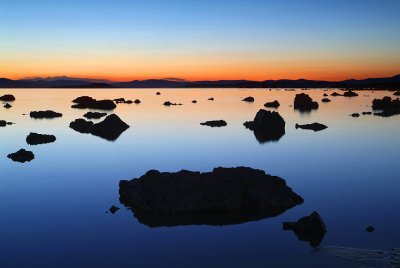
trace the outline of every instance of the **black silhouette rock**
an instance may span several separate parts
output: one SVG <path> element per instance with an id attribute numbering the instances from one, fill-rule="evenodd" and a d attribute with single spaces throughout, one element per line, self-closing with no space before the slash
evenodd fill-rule
<path id="1" fill-rule="evenodd" d="M 34 155 L 31 151 L 27 151 L 24 149 L 20 149 L 20 150 L 14 153 L 9 154 L 6 156 L 15 162 L 18 162 L 23 163 L 32 161 L 34 159 Z"/>
<path id="2" fill-rule="evenodd" d="M 307 130 L 312 130 L 316 132 L 317 131 L 321 131 L 329 127 L 326 126 L 326 125 L 315 122 L 311 124 L 304 124 L 302 125 L 296 124 L 295 127 L 297 129 L 299 128 Z"/>
<path id="3" fill-rule="evenodd" d="M 7 95 L 4 95 L 0 97 L 0 101 L 4 101 L 8 102 L 15 101 L 15 97 L 14 96 L 10 94 L 5 94 Z"/>
<path id="4" fill-rule="evenodd" d="M 334 92 L 330 95 L 333 96 L 343 96 L 343 95 L 336 92 Z"/>
<path id="5" fill-rule="evenodd" d="M 120 208 L 117 207 L 113 205 L 113 206 L 110 207 L 109 210 L 112 214 L 115 214 Z"/>
<path id="6" fill-rule="evenodd" d="M 161 95 L 161 93 L 160 92 L 156 92 L 156 95 Z"/>
<path id="7" fill-rule="evenodd" d="M 31 118 L 40 119 L 51 119 L 55 118 L 62 117 L 62 113 L 59 113 L 51 110 L 48 110 L 44 111 L 34 111 L 30 112 L 30 116 Z"/>
<path id="8" fill-rule="evenodd" d="M 132 104 L 134 102 L 131 100 L 127 100 L 126 99 L 125 104 Z M 140 101 L 139 102 L 140 104 Z"/>
<path id="9" fill-rule="evenodd" d="M 52 135 L 33 133 L 32 132 L 27 136 L 26 141 L 29 145 L 35 145 L 51 143 L 56 141 L 56 137 L 53 135 Z"/>
<path id="10" fill-rule="evenodd" d="M 197 100 L 192 100 L 192 103 L 197 103 Z"/>
<path id="11" fill-rule="evenodd" d="M 400 96 L 400 91 L 397 91 L 392 95 L 396 96 Z"/>
<path id="12" fill-rule="evenodd" d="M 226 121 L 222 120 L 214 120 L 210 121 L 207 121 L 199 124 L 202 125 L 213 127 L 220 127 L 227 126 L 227 125 Z"/>
<path id="13" fill-rule="evenodd" d="M 88 119 L 99 119 L 107 115 L 107 113 L 95 112 L 88 112 L 83 115 L 83 116 Z"/>
<path id="14" fill-rule="evenodd" d="M 327 231 L 324 221 L 318 213 L 314 211 L 310 216 L 303 217 L 296 222 L 283 222 L 283 230 L 293 230 L 300 241 L 308 241 L 313 248 L 318 247 L 322 241 L 324 236 Z"/>
<path id="15" fill-rule="evenodd" d="M 214 98 L 212 97 L 207 99 L 210 101 L 214 101 Z"/>
<path id="16" fill-rule="evenodd" d="M 271 141 L 278 141 L 285 133 L 285 122 L 278 112 L 272 111 L 268 111 L 261 108 L 257 113 L 253 121 L 248 121 L 243 124 L 245 127 L 253 131 L 256 138 L 260 143 Z"/>
<path id="17" fill-rule="evenodd" d="M 254 102 L 254 98 L 250 96 L 248 97 L 247 97 L 243 99 L 242 100 L 242 101 L 247 102 Z"/>
<path id="18" fill-rule="evenodd" d="M 360 114 L 358 113 L 352 113 L 351 116 L 355 118 L 360 117 Z"/>
<path id="19" fill-rule="evenodd" d="M 70 123 L 70 128 L 81 133 L 91 134 L 102 138 L 107 140 L 112 141 L 116 140 L 124 131 L 130 127 L 130 126 L 123 122 L 116 114 L 112 114 L 107 116 L 104 120 L 98 123 L 94 124 L 93 122 L 82 119 L 77 119 Z"/>
<path id="20" fill-rule="evenodd" d="M 374 113 L 374 115 L 382 116 L 383 117 L 387 117 L 395 115 L 400 114 L 400 100 L 399 98 L 392 100 L 392 98 L 387 96 L 386 96 L 381 99 L 374 99 L 372 102 L 372 108 L 375 110 L 382 110 L 382 112 Z"/>
<path id="21" fill-rule="evenodd" d="M 375 231 L 375 228 L 372 226 L 368 226 L 366 229 L 367 232 L 371 233 Z"/>
<path id="22" fill-rule="evenodd" d="M 0 120 L 0 127 L 4 127 L 8 125 L 12 125 L 13 123 L 12 122 L 8 122 L 4 120 Z"/>
<path id="23" fill-rule="evenodd" d="M 118 104 L 120 103 L 124 103 L 127 101 L 123 98 L 116 98 L 118 99 L 114 99 L 113 101 Z"/>
<path id="24" fill-rule="evenodd" d="M 281 105 L 280 104 L 277 100 L 272 101 L 274 102 L 267 102 L 263 105 L 266 107 L 269 108 L 277 108 Z"/>
<path id="25" fill-rule="evenodd" d="M 296 109 L 302 111 L 306 111 L 314 109 L 318 109 L 319 106 L 317 102 L 313 101 L 311 97 L 308 94 L 302 93 L 298 94 L 296 94 L 294 101 L 294 109 Z"/>
<path id="26" fill-rule="evenodd" d="M 347 91 L 342 95 L 345 97 L 355 97 L 359 95 L 357 93 L 350 90 L 348 91 Z"/>
<path id="27" fill-rule="evenodd" d="M 326 97 L 329 95 L 325 93 L 324 92 L 323 96 Z"/>
<path id="28" fill-rule="evenodd" d="M 167 101 L 162 104 L 165 106 L 170 106 L 183 105 L 179 103 L 180 104 L 176 103 L 173 103 L 169 101 Z"/>
<path id="29" fill-rule="evenodd" d="M 138 99 L 135 99 L 134 103 L 136 104 L 140 104 L 142 102 Z"/>
<path id="30" fill-rule="evenodd" d="M 210 172 L 201 173 L 184 170 L 175 173 L 163 172 L 152 170 L 139 178 L 128 181 L 121 179 L 119 186 L 120 202 L 126 206 L 131 208 L 139 221 L 151 227 L 199 224 L 218 225 L 236 224 L 248 221 L 257 220 L 281 214 L 286 210 L 303 203 L 303 199 L 289 188 L 284 180 L 278 177 L 269 175 L 263 171 L 246 167 L 228 168 L 219 167 Z"/>
<path id="31" fill-rule="evenodd" d="M 88 96 L 82 96 L 77 98 L 72 101 L 75 104 L 71 106 L 72 108 L 85 109 L 91 109 L 108 110 L 112 110 L 116 108 L 116 104 L 111 100 L 97 100 L 92 98 Z"/>
<path id="32" fill-rule="evenodd" d="M 373 113 L 371 112 L 362 112 L 363 115 L 371 115 Z"/>
<path id="33" fill-rule="evenodd" d="M 327 103 L 325 102 L 330 102 L 332 101 L 328 98 L 324 98 L 320 101 Z"/>
<path id="34" fill-rule="evenodd" d="M 8 103 L 6 103 L 3 107 L 7 109 L 11 108 L 12 106 Z"/>

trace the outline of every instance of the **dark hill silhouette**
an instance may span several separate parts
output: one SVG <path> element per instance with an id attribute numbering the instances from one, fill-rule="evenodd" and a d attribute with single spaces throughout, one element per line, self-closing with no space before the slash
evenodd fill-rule
<path id="1" fill-rule="evenodd" d="M 400 75 L 384 78 L 370 78 L 358 80 L 352 79 L 335 82 L 331 81 L 309 80 L 303 79 L 293 80 L 287 79 L 259 81 L 241 80 L 227 80 L 205 81 L 187 81 L 177 78 L 171 79 L 158 79 L 136 80 L 125 82 L 112 82 L 105 80 L 107 82 L 102 82 L 102 80 L 79 78 L 64 77 L 42 78 L 13 80 L 4 78 L 0 78 L 0 88 L 52 88 L 56 87 L 63 88 L 68 88 L 72 87 L 81 88 L 111 87 L 122 88 L 348 88 L 361 89 L 365 88 L 380 89 L 400 89 Z"/>

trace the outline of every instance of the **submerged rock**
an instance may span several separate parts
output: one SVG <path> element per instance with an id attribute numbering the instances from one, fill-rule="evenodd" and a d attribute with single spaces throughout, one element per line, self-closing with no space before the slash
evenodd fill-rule
<path id="1" fill-rule="evenodd" d="M 300 128 L 303 129 L 316 131 L 320 131 L 325 129 L 328 128 L 326 125 L 315 122 L 311 124 L 305 124 L 301 125 L 297 124 L 295 126 L 296 129 Z"/>
<path id="2" fill-rule="evenodd" d="M 18 162 L 23 163 L 32 161 L 34 159 L 34 155 L 33 152 L 29 151 L 27 151 L 24 149 L 20 149 L 20 150 L 14 153 L 9 154 L 6 156 L 15 162 Z"/>
<path id="3" fill-rule="evenodd" d="M 376 113 L 374 113 L 374 115 L 383 116 L 383 117 L 387 117 L 395 115 L 400 114 L 400 100 L 399 98 L 391 100 L 393 98 L 386 96 L 381 99 L 374 99 L 372 102 L 372 108 L 375 110 L 382 110 L 382 112 Z"/>
<path id="4" fill-rule="evenodd" d="M 112 110 L 116 108 L 116 104 L 111 100 L 97 100 L 88 96 L 82 96 L 77 98 L 71 102 L 76 103 L 70 107 L 74 108 L 83 109 L 89 108 L 87 109 L 111 110 Z"/>
<path id="5" fill-rule="evenodd" d="M 0 97 L 0 101 L 11 102 L 11 101 L 15 101 L 15 97 L 14 96 L 10 94 L 5 94 L 7 95 L 4 95 Z"/>
<path id="6" fill-rule="evenodd" d="M 199 124 L 202 125 L 213 127 L 220 127 L 227 126 L 227 125 L 226 121 L 222 120 L 214 120 L 210 121 L 207 121 Z"/>
<path id="7" fill-rule="evenodd" d="M 77 119 L 69 124 L 71 128 L 81 133 L 91 134 L 105 139 L 111 141 L 116 140 L 124 131 L 130 127 L 124 122 L 115 114 L 110 114 L 112 115 L 107 116 L 104 120 L 98 123 L 94 124 L 93 122 L 82 119 Z"/>
<path id="8" fill-rule="evenodd" d="M 254 97 L 248 96 L 250 97 L 247 97 L 243 99 L 242 100 L 242 101 L 247 102 L 254 102 Z"/>
<path id="9" fill-rule="evenodd" d="M 347 91 L 342 95 L 345 97 L 354 97 L 358 96 L 358 94 L 350 90 L 348 91 Z"/>
<path id="10" fill-rule="evenodd" d="M 7 109 L 11 108 L 12 106 L 8 103 L 6 103 L 3 107 Z"/>
<path id="11" fill-rule="evenodd" d="M 257 113 L 253 121 L 248 121 L 243 124 L 245 127 L 253 131 L 257 140 L 262 143 L 269 141 L 278 141 L 285 133 L 285 122 L 278 112 L 272 111 L 268 111 L 261 108 Z"/>
<path id="12" fill-rule="evenodd" d="M 274 102 L 267 102 L 263 105 L 266 107 L 269 108 L 277 108 L 281 105 L 280 104 L 277 100 L 272 101 Z"/>
<path id="13" fill-rule="evenodd" d="M 293 230 L 300 241 L 308 241 L 312 247 L 318 247 L 320 244 L 324 236 L 327 231 L 324 221 L 318 213 L 314 211 L 310 216 L 306 216 L 301 218 L 296 222 L 283 222 L 283 230 Z"/>
<path id="14" fill-rule="evenodd" d="M 343 96 L 343 95 L 336 92 L 334 92 L 330 95 L 333 96 Z"/>
<path id="15" fill-rule="evenodd" d="M 296 109 L 302 111 L 306 111 L 314 109 L 318 109 L 319 106 L 317 102 L 313 101 L 313 100 L 309 95 L 304 93 L 299 93 L 301 94 L 296 94 L 294 102 L 294 109 Z"/>
<path id="16" fill-rule="evenodd" d="M 327 103 L 325 102 L 330 102 L 332 101 L 328 98 L 324 98 L 320 101 Z"/>
<path id="17" fill-rule="evenodd" d="M 107 115 L 107 113 L 95 112 L 88 112 L 83 115 L 83 116 L 88 119 L 99 119 Z"/>
<path id="18" fill-rule="evenodd" d="M 32 132 L 27 136 L 26 141 L 29 145 L 34 145 L 51 143 L 56 141 L 56 137 L 53 135 L 52 135 L 33 133 Z"/>
<path id="19" fill-rule="evenodd" d="M 278 177 L 269 175 L 263 171 L 246 167 L 228 168 L 219 167 L 210 172 L 201 173 L 184 170 L 174 173 L 151 170 L 139 178 L 128 181 L 122 179 L 119 184 L 120 202 L 126 206 L 131 208 L 139 221 L 151 227 L 199 224 L 220 225 L 235 224 L 281 214 L 286 210 L 303 203 L 303 199 L 289 188 L 284 180 Z"/>
<path id="20" fill-rule="evenodd" d="M 30 112 L 30 116 L 31 118 L 40 119 L 50 119 L 55 118 L 62 117 L 62 113 L 59 113 L 51 110 L 48 110 L 44 111 L 34 111 Z"/>

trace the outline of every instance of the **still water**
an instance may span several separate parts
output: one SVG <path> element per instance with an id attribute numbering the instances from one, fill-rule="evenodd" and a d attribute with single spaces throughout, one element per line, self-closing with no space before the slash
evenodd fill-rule
<path id="1" fill-rule="evenodd" d="M 333 102 L 322 104 L 323 90 L 310 90 L 305 92 L 320 104 L 320 108 L 310 113 L 301 113 L 291 108 L 296 91 L 253 89 L 18 89 L 8 90 L 2 89 L 0 95 L 11 93 L 17 98 L 11 109 L 0 108 L 0 119 L 16 123 L 0 129 L 0 268 L 48 267 L 359 267 L 360 263 L 347 261 L 324 252 L 323 247 L 330 246 L 386 250 L 400 246 L 399 214 L 400 204 L 400 141 L 400 115 L 386 118 L 370 115 L 354 118 L 349 115 L 355 112 L 371 111 L 371 99 L 393 94 L 389 92 L 362 91 L 356 98 L 329 97 Z M 230 226 L 187 226 L 150 228 L 138 222 L 131 212 L 119 203 L 118 184 L 120 180 L 139 177 L 148 170 L 177 171 L 184 169 L 196 171 L 209 171 L 218 166 L 228 167 L 245 166 L 264 170 L 269 174 L 282 177 L 293 190 L 304 198 L 305 202 L 276 217 Z M 71 100 L 84 94 L 98 99 L 141 99 L 141 104 L 119 104 L 114 113 L 131 126 L 114 143 L 91 135 L 78 133 L 69 128 L 69 123 L 89 110 L 71 109 Z M 265 102 L 277 99 L 282 105 L 277 110 L 286 122 L 286 134 L 277 142 L 259 143 L 252 132 L 243 126 L 244 122 L 252 119 Z M 299 241 L 292 231 L 282 231 L 281 221 L 294 221 L 317 210 L 325 221 L 328 231 L 318 249 L 313 249 L 307 242 Z M 27 145 L 25 139 L 30 132 L 56 135 L 56 143 L 33 146 Z M 33 151 L 36 157 L 33 161 L 23 164 L 12 162 L 6 155 L 22 148 Z M 36 120 L 29 117 L 29 111 L 49 109 L 63 113 L 63 117 L 50 120 Z M 327 125 L 328 129 L 318 132 L 296 129 L 294 124 L 318 122 Z M 229 125 L 221 128 L 200 127 L 201 122 L 223 118 Z M 105 213 L 112 204 L 122 208 L 115 214 Z M 166 100 L 184 105 L 166 107 L 161 104 Z M 242 102 L 241 98 L 253 95 L 255 103 Z M 370 224 L 377 230 L 371 234 L 364 230 Z"/>

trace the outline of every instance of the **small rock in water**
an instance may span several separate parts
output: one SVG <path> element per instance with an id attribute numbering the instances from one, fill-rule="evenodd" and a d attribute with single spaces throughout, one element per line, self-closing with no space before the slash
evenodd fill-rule
<path id="1" fill-rule="evenodd" d="M 62 114 L 51 110 L 47 110 L 45 111 L 34 111 L 30 112 L 30 116 L 31 118 L 40 119 L 51 119 L 55 118 L 62 117 Z"/>
<path id="2" fill-rule="evenodd" d="M 11 101 L 15 101 L 15 97 L 14 96 L 10 94 L 5 94 L 7 95 L 4 95 L 0 97 L 0 101 L 11 102 Z"/>
<path id="3" fill-rule="evenodd" d="M 210 101 L 214 101 L 214 98 L 212 97 L 207 99 Z"/>
<path id="4" fill-rule="evenodd" d="M 14 153 L 9 154 L 6 156 L 15 162 L 18 162 L 23 163 L 32 161 L 34 159 L 34 155 L 33 152 L 29 151 L 27 151 L 24 149 L 20 149 L 20 150 Z"/>
<path id="5" fill-rule="evenodd" d="M 27 135 L 26 142 L 30 145 L 35 145 L 51 143 L 56 141 L 56 137 L 54 135 L 50 135 L 34 133 L 31 132 L 28 136 Z"/>
<path id="6" fill-rule="evenodd" d="M 267 102 L 263 105 L 266 107 L 269 108 L 277 108 L 281 105 L 280 104 L 277 100 L 272 101 L 274 102 Z"/>
<path id="7" fill-rule="evenodd" d="M 117 207 L 113 205 L 113 206 L 110 207 L 109 210 L 112 214 L 115 214 L 120 208 Z"/>
<path id="8" fill-rule="evenodd" d="M 142 102 L 138 99 L 135 99 L 134 103 L 136 104 L 140 104 Z"/>
<path id="9" fill-rule="evenodd" d="M 368 226 L 366 229 L 367 232 L 371 233 L 375 231 L 375 228 L 372 226 Z"/>
<path id="10" fill-rule="evenodd" d="M 354 97 L 358 96 L 358 94 L 350 90 L 348 91 L 346 91 L 343 95 L 343 96 L 348 97 Z"/>
<path id="11" fill-rule="evenodd" d="M 373 113 L 371 112 L 362 112 L 363 115 L 371 115 Z"/>
<path id="12" fill-rule="evenodd" d="M 156 92 L 156 95 L 161 95 L 161 93 L 160 92 Z"/>
<path id="13" fill-rule="evenodd" d="M 242 101 L 247 102 L 254 102 L 254 98 L 250 96 L 248 97 L 247 97 L 243 99 L 242 100 Z"/>
<path id="14" fill-rule="evenodd" d="M 324 92 L 323 96 L 326 97 L 329 95 L 325 93 Z"/>
<path id="15" fill-rule="evenodd" d="M 6 103 L 3 107 L 7 109 L 11 108 L 12 106 L 8 103 Z"/>
<path id="16" fill-rule="evenodd" d="M 320 101 L 327 103 L 325 102 L 330 102 L 332 101 L 328 98 L 324 98 Z"/>
<path id="17" fill-rule="evenodd" d="M 197 103 L 197 100 L 192 100 L 192 103 Z"/>
<path id="18" fill-rule="evenodd" d="M 203 123 L 200 123 L 200 125 L 203 125 L 213 127 L 220 127 L 227 126 L 227 125 L 226 121 L 222 120 L 214 120 L 210 121 L 207 121 Z"/>
<path id="19" fill-rule="evenodd" d="M 170 105 L 174 106 L 179 105 L 183 105 L 179 103 L 180 104 L 176 103 L 173 103 L 169 101 L 166 101 L 166 103 L 165 101 L 163 105 L 166 106 L 172 106 Z"/>
<path id="20" fill-rule="evenodd" d="M 88 112 L 83 115 L 83 116 L 88 119 L 99 119 L 107 115 L 107 113 L 95 112 Z"/>
<path id="21" fill-rule="evenodd" d="M 355 117 L 355 118 L 360 116 L 360 114 L 358 113 L 354 113 L 350 115 L 353 117 Z"/>
<path id="22" fill-rule="evenodd" d="M 97 100 L 88 96 L 82 96 L 77 98 L 72 101 L 75 104 L 71 106 L 72 108 L 85 109 L 91 109 L 108 110 L 112 110 L 116 108 L 116 104 L 111 100 Z M 116 99 L 120 101 L 124 98 L 119 98 L 121 99 Z"/>
<path id="23" fill-rule="evenodd" d="M 333 96 L 343 96 L 343 95 L 336 92 L 334 92 L 330 95 Z"/>
<path id="24" fill-rule="evenodd" d="M 304 124 L 302 125 L 296 124 L 295 127 L 297 129 L 299 128 L 307 130 L 320 131 L 325 129 L 329 127 L 326 127 L 328 126 L 315 122 L 311 124 Z"/>
<path id="25" fill-rule="evenodd" d="M 15 123 L 4 121 L 6 120 L 0 120 L 0 127 L 5 127 L 5 126 L 14 124 Z"/>

